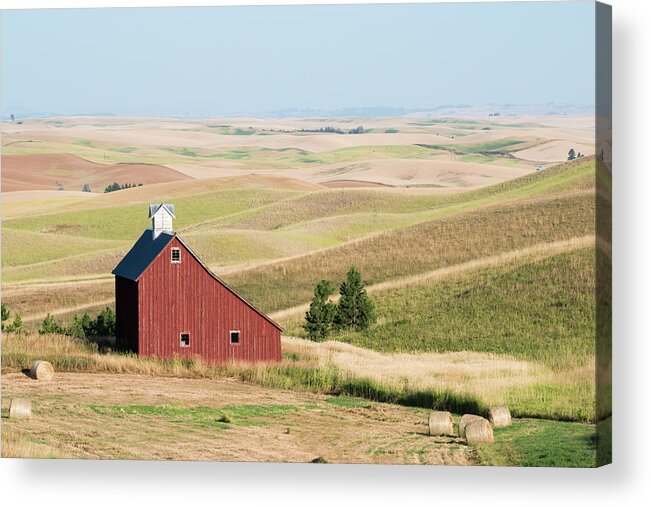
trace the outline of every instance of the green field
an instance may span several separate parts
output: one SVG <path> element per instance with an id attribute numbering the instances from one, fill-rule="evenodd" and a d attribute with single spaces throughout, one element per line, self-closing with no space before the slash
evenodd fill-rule
<path id="1" fill-rule="evenodd" d="M 596 446 L 594 425 L 535 420 L 515 420 L 512 426 L 494 429 L 496 444 L 482 444 L 475 449 L 481 464 L 495 466 L 554 467 L 594 467 L 596 458 Z"/>

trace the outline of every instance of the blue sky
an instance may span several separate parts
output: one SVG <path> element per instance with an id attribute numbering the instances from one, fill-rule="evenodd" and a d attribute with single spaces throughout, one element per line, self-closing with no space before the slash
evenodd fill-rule
<path id="1" fill-rule="evenodd" d="M 2 15 L 2 100 L 4 116 L 14 109 L 40 113 L 99 113 L 159 115 L 208 115 L 267 112 L 295 108 L 323 109 L 428 106 L 447 104 L 594 104 L 594 3 L 588 2 L 495 3 L 495 4 L 410 4 L 378 5 L 48 10 L 3 11 Z"/>

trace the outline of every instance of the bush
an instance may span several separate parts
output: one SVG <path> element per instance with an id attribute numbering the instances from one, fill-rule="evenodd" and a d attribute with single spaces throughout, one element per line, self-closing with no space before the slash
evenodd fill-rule
<path id="1" fill-rule="evenodd" d="M 95 319 L 91 319 L 86 312 L 82 316 L 74 315 L 72 324 L 67 327 L 60 325 L 49 312 L 43 321 L 38 333 L 43 334 L 61 334 L 78 338 L 101 337 L 115 336 L 115 330 L 116 318 L 115 313 L 111 308 L 107 307 L 97 315 Z"/>

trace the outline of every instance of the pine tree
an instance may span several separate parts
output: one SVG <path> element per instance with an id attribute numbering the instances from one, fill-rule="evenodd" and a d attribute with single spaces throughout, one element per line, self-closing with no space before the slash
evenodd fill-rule
<path id="1" fill-rule="evenodd" d="M 334 293 L 334 288 L 331 282 L 327 280 L 321 280 L 314 289 L 314 295 L 308 312 L 306 312 L 305 319 L 303 327 L 311 340 L 317 341 L 321 341 L 327 338 L 333 328 L 337 310 L 336 305 L 329 301 L 329 297 Z"/>
<path id="2" fill-rule="evenodd" d="M 5 322 L 9 319 L 10 315 L 10 311 L 8 307 L 5 303 L 1 303 L 1 312 L 2 330 L 5 330 Z"/>
<path id="3" fill-rule="evenodd" d="M 22 324 L 23 324 L 21 316 L 17 313 L 11 323 L 5 323 L 10 318 L 11 312 L 6 304 L 2 303 L 1 307 L 1 311 L 2 325 L 1 324 L 2 331 L 9 332 L 13 332 L 18 333 L 22 331 Z"/>
<path id="4" fill-rule="evenodd" d="M 340 299 L 337 311 L 336 326 L 341 329 L 350 329 L 360 331 L 368 328 L 376 319 L 374 306 L 368 295 L 359 272 L 355 267 L 351 267 L 346 276 L 346 280 L 340 285 Z"/>
<path id="5" fill-rule="evenodd" d="M 43 321 L 39 330 L 39 334 L 63 334 L 65 330 L 63 327 L 58 324 L 52 315 L 48 313 L 46 317 Z"/>

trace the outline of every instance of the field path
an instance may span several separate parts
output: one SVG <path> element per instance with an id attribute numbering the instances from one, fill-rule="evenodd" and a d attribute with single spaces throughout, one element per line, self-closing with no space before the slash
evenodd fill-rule
<path id="1" fill-rule="evenodd" d="M 104 305 L 112 305 L 116 299 L 113 297 L 109 299 L 106 299 L 69 307 L 59 308 L 48 312 L 28 315 L 22 318 L 24 323 L 45 319 L 49 313 L 49 315 L 54 316 L 85 310 L 94 307 Z"/>
<path id="2" fill-rule="evenodd" d="M 554 255 L 590 246 L 595 244 L 595 235 L 587 235 L 566 240 L 548 243 L 542 243 L 525 248 L 511 251 L 498 255 L 481 258 L 458 264 L 441 268 L 435 270 L 375 284 L 367 287 L 369 293 L 390 289 L 394 289 L 421 283 L 432 280 L 438 280 L 461 273 L 482 269 L 496 267 L 512 261 L 521 260 L 541 260 Z M 306 312 L 311 304 L 305 303 L 269 314 L 269 317 L 275 320 L 279 320 Z M 334 302 L 338 301 L 339 296 L 337 295 L 332 298 Z"/>

